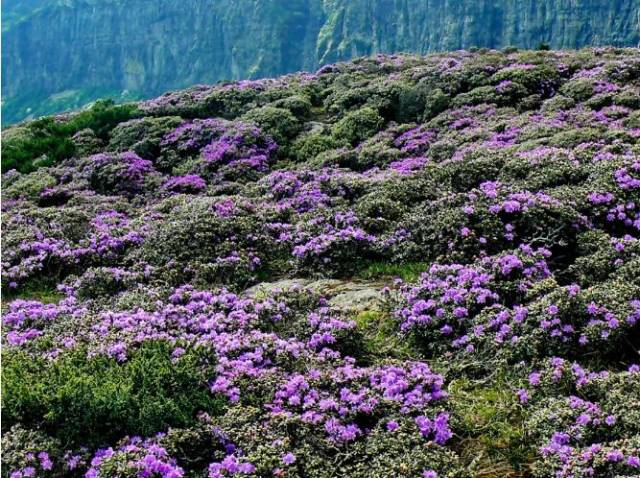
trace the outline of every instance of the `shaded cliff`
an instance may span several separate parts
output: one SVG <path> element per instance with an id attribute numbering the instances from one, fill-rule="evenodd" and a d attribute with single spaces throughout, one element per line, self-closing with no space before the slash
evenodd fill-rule
<path id="1" fill-rule="evenodd" d="M 167 90 L 197 83 L 211 83 L 226 79 L 257 78 L 305 69 L 312 70 L 325 63 L 381 52 L 409 51 L 422 53 L 479 46 L 495 48 L 510 45 L 532 48 L 544 42 L 555 48 L 574 48 L 586 45 L 636 46 L 640 41 L 640 3 L 636 0 L 534 0 L 497 2 L 489 0 L 167 0 L 156 2 L 145 0 L 31 0 L 24 2 L 3 2 L 3 114 L 5 123 L 60 110 L 79 107 L 97 97 L 110 96 L 122 100 L 152 96 Z"/>

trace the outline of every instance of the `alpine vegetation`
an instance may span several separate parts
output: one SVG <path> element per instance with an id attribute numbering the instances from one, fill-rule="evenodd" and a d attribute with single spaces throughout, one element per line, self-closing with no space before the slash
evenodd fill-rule
<path id="1" fill-rule="evenodd" d="M 301 478 L 634 477 L 640 472 L 640 49 L 599 48 L 574 51 L 479 50 L 430 55 L 379 55 L 272 79 L 197 86 L 139 103 L 116 105 L 103 100 L 87 110 L 23 123 L 2 132 L 3 317 L 2 477 L 168 478 L 275 477 Z"/>

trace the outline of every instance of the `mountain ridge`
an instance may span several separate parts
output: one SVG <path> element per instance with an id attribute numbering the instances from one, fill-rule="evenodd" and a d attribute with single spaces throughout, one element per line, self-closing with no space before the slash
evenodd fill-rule
<path id="1" fill-rule="evenodd" d="M 632 0 L 552 0 L 519 2 L 509 1 L 497 6 L 491 1 L 408 0 L 346 1 L 297 0 L 284 3 L 279 0 L 256 2 L 249 0 L 201 0 L 150 2 L 143 0 L 124 2 L 117 0 L 35 2 L 3 5 L 6 25 L 1 37 L 5 46 L 2 55 L 3 79 L 3 115 L 6 123 L 81 107 L 97 98 L 108 96 L 120 101 L 153 97 L 167 91 L 195 84 L 226 80 L 263 78 L 301 70 L 314 70 L 325 64 L 378 53 L 403 52 L 425 53 L 473 47 L 499 48 L 509 45 L 530 48 L 546 43 L 553 48 L 575 48 L 592 45 L 635 46 L 640 42 L 640 5 Z"/>

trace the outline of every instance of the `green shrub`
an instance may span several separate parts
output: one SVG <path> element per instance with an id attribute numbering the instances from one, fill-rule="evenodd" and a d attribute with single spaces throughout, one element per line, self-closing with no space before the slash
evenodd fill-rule
<path id="1" fill-rule="evenodd" d="M 75 146 L 71 138 L 78 132 L 88 128 L 92 130 L 98 138 L 105 139 L 110 131 L 118 124 L 131 118 L 138 114 L 138 109 L 136 104 L 116 105 L 110 100 L 97 101 L 90 109 L 71 115 L 67 119 L 59 120 L 53 117 L 47 117 L 33 121 L 27 125 L 18 127 L 19 131 L 8 134 L 2 143 L 2 172 L 14 169 L 24 172 L 33 171 L 37 166 L 33 163 L 41 157 L 38 166 L 46 166 L 54 164 L 75 154 Z"/>
<path id="2" fill-rule="evenodd" d="M 266 133 L 272 136 L 279 145 L 285 145 L 294 137 L 299 133 L 301 125 L 299 121 L 289 110 L 270 106 L 253 109 L 243 115 L 242 119 L 254 122 Z"/>
<path id="3" fill-rule="evenodd" d="M 157 272 L 163 280 L 176 286 L 185 283 L 190 279 L 201 284 L 209 284 L 224 283 L 228 285 L 245 284 L 252 281 L 256 273 L 268 266 L 270 262 L 282 255 L 278 246 L 265 228 L 264 218 L 242 208 L 242 204 L 232 207 L 237 209 L 232 215 L 225 217 L 211 212 L 217 207 L 233 204 L 232 199 L 222 200 L 215 198 L 191 198 L 177 196 L 163 203 L 167 216 L 149 223 L 149 235 L 141 247 L 131 251 L 130 259 L 144 261 L 158 268 Z M 260 258 L 257 264 L 251 259 Z"/>
<path id="4" fill-rule="evenodd" d="M 519 84 L 525 87 L 529 93 L 534 93 L 540 91 L 543 85 L 552 84 L 557 84 L 559 80 L 559 76 L 555 67 L 543 64 L 539 64 L 532 68 L 507 68 L 499 71 L 493 76 L 493 80 L 498 82 L 506 80 L 510 80 Z"/>
<path id="5" fill-rule="evenodd" d="M 525 87 L 516 82 L 514 82 L 500 92 L 495 86 L 482 86 L 475 88 L 468 92 L 457 95 L 453 101 L 453 106 L 460 107 L 467 106 L 471 106 L 483 104 L 495 104 L 500 106 L 515 105 L 518 99 L 527 96 L 527 91 Z"/>
<path id="6" fill-rule="evenodd" d="M 638 110 L 640 107 L 640 94 L 632 88 L 625 88 L 625 89 L 616 94 L 613 98 L 613 102 L 614 104 Z"/>
<path id="7" fill-rule="evenodd" d="M 387 196 L 375 191 L 359 199 L 356 204 L 355 211 L 362 222 L 366 230 L 373 232 L 380 232 L 390 227 L 400 218 L 407 208 L 402 203 L 395 201 Z"/>
<path id="8" fill-rule="evenodd" d="M 630 114 L 624 122 L 625 126 L 629 128 L 640 128 L 640 109 L 639 111 L 635 111 Z"/>
<path id="9" fill-rule="evenodd" d="M 541 108 L 542 112 L 547 112 L 560 111 L 567 110 L 575 106 L 575 102 L 572 98 L 565 96 L 561 95 L 557 95 L 544 101 Z"/>
<path id="10" fill-rule="evenodd" d="M 423 120 L 426 121 L 436 116 L 440 113 L 446 110 L 449 105 L 450 101 L 450 97 L 441 90 L 441 89 L 437 88 L 433 90 L 426 96 L 425 101 L 424 109 Z"/>
<path id="11" fill-rule="evenodd" d="M 298 162 L 305 162 L 314 158 L 321 153 L 334 148 L 338 146 L 337 142 L 329 135 L 318 132 L 319 133 L 313 133 L 302 136 L 294 142 L 292 149 Z"/>
<path id="12" fill-rule="evenodd" d="M 302 121 L 308 120 L 311 116 L 311 112 L 312 106 L 309 100 L 302 96 L 295 95 L 278 100 L 273 103 L 273 106 L 279 108 L 288 110 L 297 118 Z"/>
<path id="13" fill-rule="evenodd" d="M 184 117 L 220 117 L 228 119 L 234 119 L 248 111 L 251 107 L 255 107 L 258 97 L 258 91 L 252 88 L 220 88 L 209 93 L 202 104 L 198 102 L 191 104 L 187 103 L 182 107 L 170 109 L 166 114 L 178 114 Z"/>
<path id="14" fill-rule="evenodd" d="M 365 107 L 358 110 L 348 113 L 332 127 L 332 135 L 338 140 L 344 140 L 354 145 L 374 135 L 384 124 L 384 120 L 376 110 L 370 107 Z"/>
<path id="15" fill-rule="evenodd" d="M 38 159 L 41 166 L 51 165 L 61 160 L 72 156 L 74 152 L 74 145 L 68 136 L 58 131 L 53 118 L 45 118 L 32 123 L 27 127 L 19 127 L 17 131 L 3 138 L 2 145 L 2 173 L 14 169 L 24 173 L 30 172 L 36 169 L 34 162 Z"/>
<path id="16" fill-rule="evenodd" d="M 195 423 L 197 412 L 204 411 L 213 415 L 220 414 L 223 409 L 223 400 L 209 392 L 207 381 L 213 374 L 214 363 L 210 363 L 206 353 L 191 349 L 174 362 L 171 356 L 173 348 L 169 343 L 145 343 L 123 363 L 104 356 L 88 358 L 85 350 L 80 349 L 64 353 L 53 361 L 36 359 L 21 352 L 8 352 L 3 355 L 3 402 L 2 413 L 3 431 L 18 423 L 26 426 L 39 427 L 68 444 L 99 445 L 118 439 L 127 434 L 150 436 L 169 427 L 185 426 Z"/>
<path id="17" fill-rule="evenodd" d="M 13 198 L 24 197 L 34 199 L 38 197 L 44 190 L 52 187 L 57 184 L 57 179 L 47 172 L 42 170 L 28 175 L 21 175 L 12 180 L 8 185 L 5 185 L 5 194 L 9 197 Z"/>
<path id="18" fill-rule="evenodd" d="M 424 113 L 426 90 L 419 85 L 413 85 L 405 83 L 398 83 L 394 85 L 394 96 L 392 104 L 391 118 L 400 123 L 405 123 L 414 122 L 420 119 Z"/>
<path id="19" fill-rule="evenodd" d="M 93 267 L 87 269 L 77 280 L 75 284 L 77 295 L 80 300 L 101 298 L 114 296 L 120 292 L 124 291 L 129 287 L 133 288 L 135 284 L 136 274 L 118 268 L 108 267 Z"/>
<path id="20" fill-rule="evenodd" d="M 595 142 L 599 140 L 602 134 L 597 128 L 586 127 L 566 131 L 562 131 L 549 138 L 548 142 L 549 146 L 561 148 L 567 148 L 574 147 L 582 143 Z"/>
<path id="21" fill-rule="evenodd" d="M 367 102 L 372 101 L 372 88 L 362 88 L 359 84 L 342 84 L 348 82 L 348 77 L 341 80 L 339 84 L 324 101 L 325 110 L 332 115 L 342 115 L 349 111 L 356 110 L 365 106 Z"/>
<path id="22" fill-rule="evenodd" d="M 585 101 L 594 95 L 595 90 L 593 80 L 588 78 L 579 78 L 564 83 L 560 89 L 560 93 L 565 96 L 571 98 L 576 101 Z"/>
<path id="23" fill-rule="evenodd" d="M 139 119 L 134 119 L 117 125 L 111 132 L 108 147 L 109 150 L 118 152 L 131 151 L 146 159 L 155 160 L 160 153 L 160 144 L 163 136 L 181 124 L 182 120 L 179 116 L 171 116 L 167 117 L 147 117 Z"/>
<path id="24" fill-rule="evenodd" d="M 89 128 L 85 128 L 74 134 L 71 140 L 74 146 L 76 156 L 88 156 L 99 152 L 104 146 L 104 141 L 96 135 L 94 131 Z"/>

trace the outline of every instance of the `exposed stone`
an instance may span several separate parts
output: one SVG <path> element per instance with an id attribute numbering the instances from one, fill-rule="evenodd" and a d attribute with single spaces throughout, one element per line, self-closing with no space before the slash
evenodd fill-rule
<path id="1" fill-rule="evenodd" d="M 344 311 L 358 313 L 367 310 L 372 311 L 381 309 L 383 305 L 383 297 L 381 291 L 385 284 L 380 282 L 354 282 L 331 279 L 312 280 L 306 279 L 287 279 L 274 282 L 258 284 L 246 290 L 245 294 L 249 296 L 272 293 L 278 290 L 287 290 L 298 285 L 314 293 L 320 294 L 327 298 L 330 305 Z"/>

